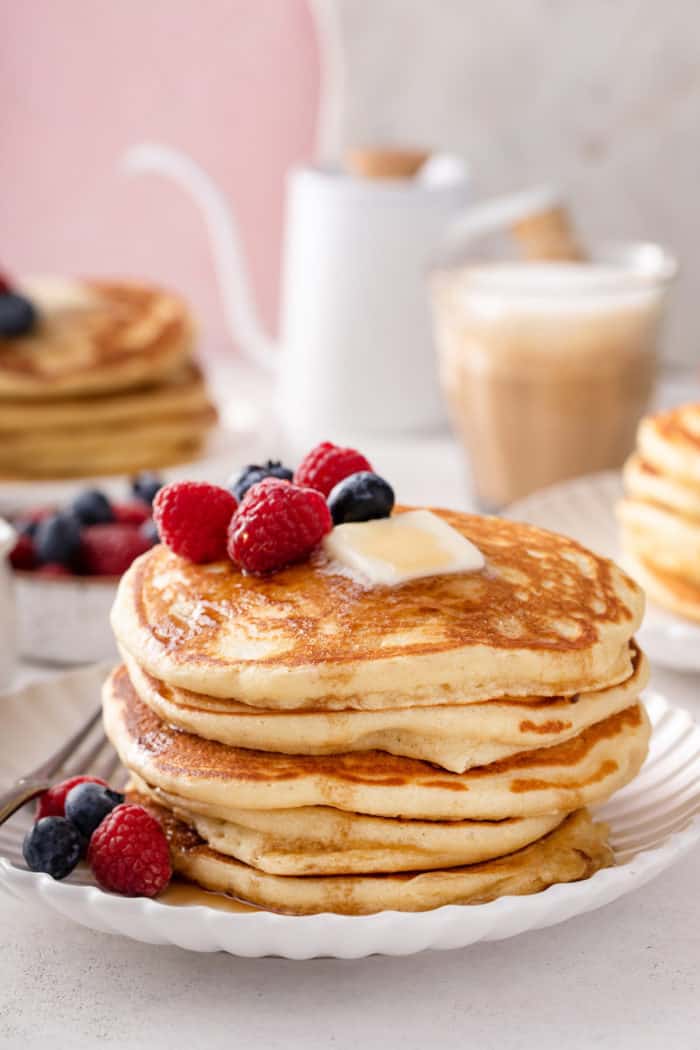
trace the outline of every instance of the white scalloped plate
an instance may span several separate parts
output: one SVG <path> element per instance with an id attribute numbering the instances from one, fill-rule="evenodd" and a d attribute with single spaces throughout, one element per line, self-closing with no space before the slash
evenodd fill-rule
<path id="1" fill-rule="evenodd" d="M 576 479 L 546 488 L 512 504 L 504 511 L 504 516 L 532 524 L 571 536 L 594 551 L 620 562 L 621 556 L 614 505 L 622 495 L 621 475 L 617 472 L 606 472 Z M 638 640 L 652 661 L 675 670 L 700 671 L 700 626 L 669 613 L 649 600 L 643 625 L 638 634 Z"/>
<path id="2" fill-rule="evenodd" d="M 503 939 L 527 930 L 545 927 L 607 904 L 658 875 L 700 841 L 700 729 L 687 711 L 672 706 L 660 695 L 650 695 L 646 702 L 655 727 L 650 756 L 639 777 L 599 811 L 610 822 L 619 864 L 577 884 L 558 885 L 533 896 L 504 898 L 479 906 L 449 906 L 422 913 L 385 912 L 370 916 L 353 917 L 325 914 L 308 917 L 286 916 L 260 911 L 237 914 L 201 905 L 178 906 L 155 900 L 123 898 L 103 892 L 91 883 L 87 869 L 79 870 L 65 882 L 54 882 L 48 875 L 29 872 L 12 858 L 31 819 L 27 809 L 0 827 L 0 885 L 16 896 L 45 905 L 87 927 L 123 935 L 149 943 L 175 944 L 196 951 L 224 951 L 247 957 L 273 955 L 299 960 L 322 956 L 357 958 L 376 953 L 403 955 L 425 950 L 463 947 L 481 940 Z M 0 766 L 3 781 L 13 780 L 52 751 L 95 708 L 105 668 L 85 669 L 33 685 L 0 699 Z"/>

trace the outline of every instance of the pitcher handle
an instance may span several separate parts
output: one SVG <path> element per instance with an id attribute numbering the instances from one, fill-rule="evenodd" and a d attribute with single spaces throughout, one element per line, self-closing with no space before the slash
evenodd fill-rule
<path id="1" fill-rule="evenodd" d="M 240 235 L 227 200 L 209 176 L 190 158 L 177 150 L 155 143 L 145 143 L 130 148 L 124 156 L 123 164 L 127 173 L 153 173 L 165 175 L 189 192 L 201 209 L 211 242 L 217 281 L 223 303 L 227 325 L 232 341 L 237 342 L 246 356 L 257 365 L 269 371 L 276 367 L 275 345 L 261 325 L 253 294 L 243 262 L 243 250 Z"/>

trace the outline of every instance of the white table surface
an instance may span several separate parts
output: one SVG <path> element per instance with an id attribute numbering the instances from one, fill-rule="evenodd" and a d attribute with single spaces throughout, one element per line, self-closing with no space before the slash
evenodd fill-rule
<path id="1" fill-rule="evenodd" d="M 122 1050 L 175 1050 L 179 1047 L 314 1050 L 325 1048 L 377 1050 L 472 1047 L 478 1050 L 645 1050 L 662 1046 L 672 1050 L 700 1047 L 700 849 L 653 883 L 605 908 L 556 927 L 458 951 L 430 952 L 407 958 L 374 958 L 358 961 L 319 960 L 299 963 L 273 959 L 245 960 L 223 955 L 198 955 L 176 948 L 145 945 L 83 929 L 49 912 L 0 895 L 0 1047 L 30 1049 L 117 1046 Z M 393 480 L 403 501 L 467 506 L 469 499 L 456 449 L 443 435 L 428 440 L 366 448 L 378 468 Z M 700 677 L 654 669 L 654 685 L 700 718 Z M 17 676 L 18 683 L 48 672 L 24 665 Z"/>

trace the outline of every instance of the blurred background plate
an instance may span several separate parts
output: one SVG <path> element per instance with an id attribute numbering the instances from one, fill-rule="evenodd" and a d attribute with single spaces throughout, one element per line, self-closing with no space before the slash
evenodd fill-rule
<path id="1" fill-rule="evenodd" d="M 606 472 L 577 479 L 550 487 L 512 504 L 504 512 L 505 516 L 568 535 L 600 554 L 621 561 L 617 525 L 614 514 L 615 503 L 622 497 L 622 481 L 618 472 Z M 700 671 L 700 626 L 668 613 L 649 601 L 643 625 L 637 635 L 640 643 L 652 661 L 677 670 Z"/>

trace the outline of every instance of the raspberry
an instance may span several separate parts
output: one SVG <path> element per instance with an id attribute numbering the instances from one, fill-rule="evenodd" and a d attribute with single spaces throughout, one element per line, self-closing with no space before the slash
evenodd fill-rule
<path id="1" fill-rule="evenodd" d="M 16 543 L 9 556 L 10 563 L 15 570 L 31 570 L 35 567 L 36 561 L 36 554 L 33 540 L 29 534 L 23 533 L 18 538 Z"/>
<path id="2" fill-rule="evenodd" d="M 327 497 L 336 484 L 352 474 L 363 471 L 372 471 L 373 469 L 366 457 L 356 450 L 336 446 L 330 442 L 323 442 L 310 451 L 302 461 L 294 475 L 294 482 L 317 490 Z"/>
<path id="3" fill-rule="evenodd" d="M 45 519 L 56 513 L 57 509 L 55 506 L 41 506 L 25 512 L 22 514 L 18 524 L 24 527 L 31 525 L 35 526 Z"/>
<path id="4" fill-rule="evenodd" d="M 141 525 L 151 518 L 151 508 L 142 501 L 137 499 L 115 504 L 112 508 L 114 515 L 115 521 L 121 524 Z"/>
<path id="5" fill-rule="evenodd" d="M 104 818 L 93 834 L 90 843 L 87 859 L 98 883 L 103 889 L 129 896 L 156 896 L 168 885 L 172 872 L 167 841 L 159 821 L 140 805 L 125 803 L 118 806 Z"/>
<path id="6" fill-rule="evenodd" d="M 68 567 L 58 562 L 46 562 L 35 570 L 35 575 L 51 578 L 52 577 L 70 577 L 74 575 Z"/>
<path id="7" fill-rule="evenodd" d="M 231 522 L 229 530 L 228 549 L 230 558 L 249 573 L 262 574 L 277 570 L 291 563 L 304 559 L 332 527 L 332 519 L 325 500 L 316 490 L 269 477 L 248 490 Z"/>
<path id="8" fill-rule="evenodd" d="M 150 549 L 150 545 L 137 526 L 117 523 L 92 525 L 83 529 L 81 534 L 80 563 L 83 572 L 95 576 L 118 576 L 127 570 L 136 557 Z"/>
<path id="9" fill-rule="evenodd" d="M 153 514 L 161 541 L 175 553 L 195 563 L 206 563 L 224 559 L 226 555 L 226 540 L 228 527 L 238 503 L 229 490 L 204 482 L 176 482 L 167 485 L 158 492 L 153 502 Z"/>
<path id="10" fill-rule="evenodd" d="M 92 776 L 75 776 L 52 786 L 39 798 L 35 819 L 38 820 L 48 816 L 65 816 L 65 804 L 66 796 L 73 787 L 86 782 L 98 784 L 107 787 L 106 781 Z"/>

